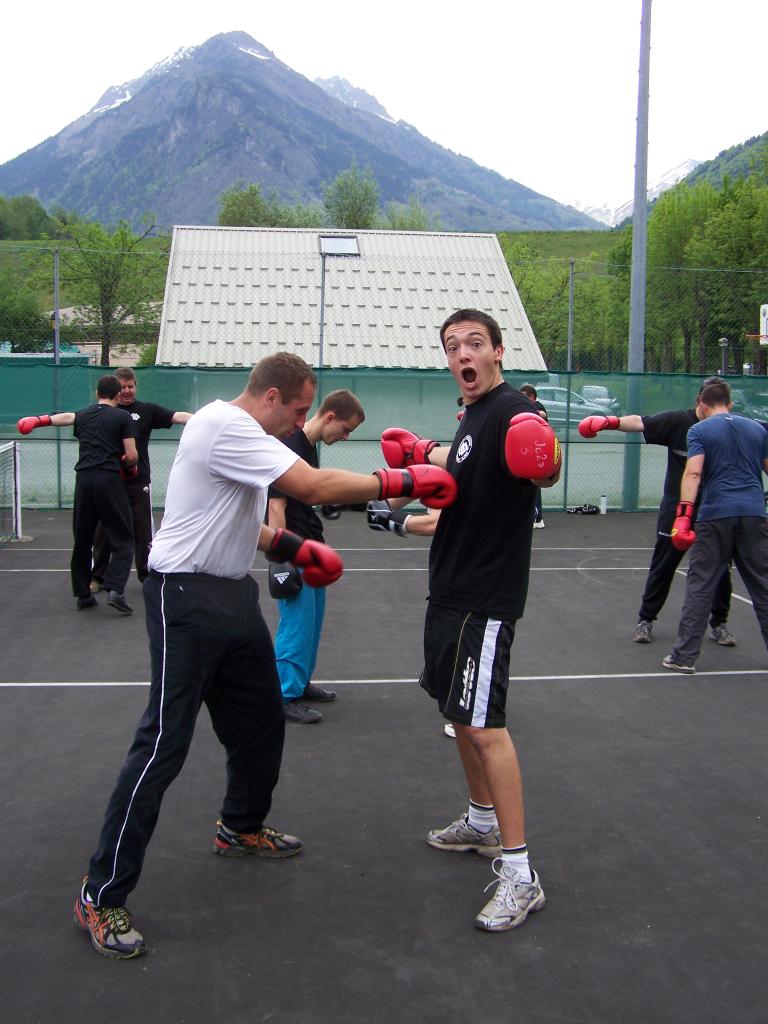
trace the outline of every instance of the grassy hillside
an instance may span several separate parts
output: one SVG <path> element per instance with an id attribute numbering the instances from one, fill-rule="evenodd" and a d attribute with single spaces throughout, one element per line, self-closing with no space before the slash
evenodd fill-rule
<path id="1" fill-rule="evenodd" d="M 612 230 L 596 230 L 594 231 L 536 231 L 499 233 L 499 239 L 503 249 L 516 243 L 527 243 L 535 249 L 540 259 L 572 259 L 606 261 L 610 250 L 617 240 L 617 232 Z"/>
<path id="2" fill-rule="evenodd" d="M 766 152 L 768 148 L 768 131 L 761 136 L 757 136 L 723 151 L 714 159 L 701 164 L 685 179 L 688 184 L 692 185 L 701 180 L 706 180 L 719 190 L 726 175 L 733 179 L 739 177 L 746 177 L 753 173 L 755 164 L 762 165 L 765 171 Z"/>

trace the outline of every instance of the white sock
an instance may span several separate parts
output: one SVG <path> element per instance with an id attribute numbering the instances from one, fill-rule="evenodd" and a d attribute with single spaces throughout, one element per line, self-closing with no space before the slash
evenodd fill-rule
<path id="1" fill-rule="evenodd" d="M 529 864 L 527 845 L 510 849 L 502 848 L 502 868 L 508 868 L 516 873 L 520 881 L 528 883 L 532 883 L 532 876 Z"/>
<path id="2" fill-rule="evenodd" d="M 467 823 L 478 832 L 486 834 L 498 827 L 494 805 L 481 805 L 470 800 L 467 818 Z"/>

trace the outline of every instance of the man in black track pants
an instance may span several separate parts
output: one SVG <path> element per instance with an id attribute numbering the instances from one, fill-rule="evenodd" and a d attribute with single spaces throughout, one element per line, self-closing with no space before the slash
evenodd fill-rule
<path id="1" fill-rule="evenodd" d="M 652 628 L 667 598 L 676 572 L 684 556 L 671 542 L 670 537 L 680 495 L 680 486 L 686 464 L 688 431 L 701 417 L 699 399 L 703 390 L 708 384 L 721 381 L 719 377 L 710 377 L 702 383 L 693 409 L 665 411 L 651 416 L 629 415 L 619 417 L 595 415 L 582 419 L 578 429 L 582 436 L 593 439 L 600 430 L 611 429 L 631 433 L 643 433 L 646 443 L 661 445 L 668 449 L 667 467 L 657 523 L 657 535 L 636 625 L 632 638 L 635 643 L 649 643 L 653 641 Z M 736 640 L 726 625 L 730 609 L 731 593 L 730 566 L 727 566 L 715 591 L 709 621 L 710 629 L 709 636 L 721 646 L 735 646 Z"/>
<path id="2" fill-rule="evenodd" d="M 302 426 L 314 399 L 316 379 L 310 366 L 292 353 L 277 353 L 256 364 L 242 393 L 230 402 L 215 400 L 193 415 L 184 430 L 169 478 L 163 521 L 153 543 L 143 589 L 151 660 L 149 701 L 110 799 L 98 844 L 74 906 L 75 922 L 88 933 L 97 953 L 114 958 L 133 958 L 145 952 L 144 940 L 125 905 L 140 876 L 165 791 L 182 768 L 192 740 L 198 711 L 205 703 L 216 735 L 227 754 L 227 786 L 213 843 L 214 852 L 223 856 L 287 857 L 300 852 L 302 842 L 265 824 L 280 769 L 285 729 L 285 715 L 273 644 L 259 606 L 259 589 L 251 574 L 257 550 L 302 569 L 304 586 L 316 587 L 331 584 L 342 574 L 341 558 L 324 544 L 264 525 L 268 488 L 275 482 L 282 493 L 312 505 L 412 496 L 437 506 L 448 504 L 457 494 L 452 476 L 439 467 L 422 466 L 401 470 L 382 469 L 366 475 L 310 466 L 277 439 Z"/>
<path id="3" fill-rule="evenodd" d="M 130 506 L 133 527 L 135 564 L 138 580 L 142 583 L 148 574 L 148 557 L 154 531 L 152 518 L 151 475 L 149 455 L 149 442 L 154 429 L 167 429 L 176 424 L 185 425 L 193 413 L 184 411 L 174 411 L 155 403 L 136 400 L 137 382 L 135 372 L 130 368 L 118 368 L 114 375 L 121 384 L 117 407 L 127 412 L 137 428 L 138 463 L 135 474 L 126 476 L 125 485 Z M 101 525 L 97 529 L 94 543 L 90 590 L 95 593 L 104 588 L 104 582 L 111 551 L 106 532 Z"/>
<path id="4" fill-rule="evenodd" d="M 90 590 L 92 547 L 97 524 L 101 522 L 114 552 L 104 579 L 104 587 L 108 592 L 107 603 L 123 614 L 130 615 L 132 611 L 125 598 L 125 590 L 130 572 L 133 553 L 133 537 L 130 509 L 122 476 L 130 472 L 137 463 L 136 429 L 129 415 L 116 408 L 121 383 L 112 375 L 104 375 L 98 382 L 95 404 L 78 411 L 23 418 L 17 425 L 20 432 L 25 434 L 38 427 L 51 426 L 60 427 L 74 425 L 74 433 L 79 441 L 79 457 L 75 466 L 76 476 L 73 512 L 74 543 L 71 560 L 71 575 L 73 591 L 79 610 L 94 607 L 97 602 Z"/>

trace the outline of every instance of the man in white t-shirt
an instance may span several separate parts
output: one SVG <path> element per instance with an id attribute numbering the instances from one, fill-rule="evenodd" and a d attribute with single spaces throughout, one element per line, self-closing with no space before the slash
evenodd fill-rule
<path id="1" fill-rule="evenodd" d="M 311 467 L 277 439 L 302 426 L 314 399 L 316 379 L 309 365 L 293 354 L 281 353 L 262 360 L 251 372 L 245 391 L 231 402 L 214 401 L 197 412 L 186 424 L 168 482 L 164 519 L 153 543 L 144 593 L 152 668 L 149 701 L 108 806 L 100 838 L 75 905 L 75 922 L 88 932 L 96 952 L 112 958 L 132 958 L 146 950 L 124 904 L 137 883 L 166 789 L 184 765 L 201 704 L 206 703 L 217 736 L 227 752 L 227 787 L 213 849 L 223 856 L 253 855 L 280 858 L 299 853 L 302 841 L 264 825 L 280 770 L 285 725 L 284 708 L 272 641 L 258 604 L 258 587 L 250 573 L 257 551 L 304 568 L 304 585 L 325 586 L 339 578 L 343 568 L 339 556 L 329 546 L 263 525 L 269 485 L 276 482 L 282 492 L 310 504 L 354 503 L 410 495 L 438 508 L 453 501 L 457 490 L 450 474 L 436 466 L 376 470 L 372 475 Z"/>

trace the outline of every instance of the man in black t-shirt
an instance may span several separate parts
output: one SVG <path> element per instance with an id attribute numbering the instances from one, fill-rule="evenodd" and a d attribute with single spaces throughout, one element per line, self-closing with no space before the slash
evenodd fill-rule
<path id="1" fill-rule="evenodd" d="M 429 560 L 429 601 L 424 630 L 425 665 L 420 683 L 455 729 L 457 744 L 469 790 L 469 811 L 446 828 L 429 831 L 427 841 L 432 848 L 457 852 L 471 850 L 493 859 L 498 882 L 494 896 L 474 919 L 477 928 L 501 932 L 521 925 L 528 915 L 544 907 L 545 899 L 537 874 L 529 865 L 525 836 L 521 774 L 514 745 L 505 725 L 510 652 L 517 620 L 522 616 L 527 597 L 536 485 L 553 486 L 560 473 L 559 446 L 551 428 L 532 412 L 530 400 L 502 380 L 502 332 L 494 319 L 484 312 L 468 309 L 451 314 L 439 331 L 449 366 L 463 397 L 464 414 L 449 450 L 397 428 L 386 430 L 381 442 L 389 465 L 427 462 L 445 467 L 456 479 L 459 494 L 451 507 L 442 510 L 436 524 Z M 541 461 L 522 477 L 510 439 L 521 413 L 536 442 L 524 448 L 541 455 Z"/>
<path id="2" fill-rule="evenodd" d="M 271 565 L 270 569 L 271 587 L 276 586 L 288 596 L 277 598 L 280 618 L 275 638 L 275 651 L 287 721 L 300 724 L 309 724 L 322 721 L 321 712 L 307 706 L 306 701 L 329 702 L 335 699 L 336 694 L 310 683 L 315 666 L 325 612 L 325 588 L 303 587 L 300 570 L 291 566 Z M 280 440 L 313 468 L 319 467 L 317 444 L 321 441 L 327 445 L 346 440 L 365 418 L 363 409 L 357 398 L 349 390 L 342 389 L 329 393 L 306 425 Z M 275 529 L 284 528 L 303 538 L 324 542 L 322 523 L 312 506 L 285 494 L 273 484 L 269 489 L 268 524 Z"/>
<path id="3" fill-rule="evenodd" d="M 128 413 L 116 409 L 120 383 L 113 374 L 99 378 L 96 395 L 97 403 L 76 412 L 63 412 L 40 417 L 29 417 L 18 423 L 19 432 L 26 433 L 38 426 L 74 426 L 74 433 L 79 441 L 79 457 L 75 466 L 76 478 L 73 511 L 74 544 L 71 561 L 72 587 L 79 611 L 95 606 L 97 601 L 90 591 L 91 555 L 96 525 L 101 521 L 114 553 L 104 580 L 104 587 L 108 592 L 107 603 L 123 614 L 131 614 L 132 610 L 125 599 L 124 593 L 130 572 L 133 548 L 133 537 L 129 504 L 120 474 L 129 471 L 137 464 L 136 429 Z"/>
<path id="4" fill-rule="evenodd" d="M 118 368 L 114 375 L 121 384 L 117 407 L 126 411 L 137 427 L 137 446 L 139 459 L 135 474 L 127 475 L 124 480 L 132 517 L 135 561 L 138 579 L 142 583 L 148 574 L 147 562 L 154 531 L 152 512 L 149 442 L 153 429 L 168 429 L 175 424 L 185 425 L 193 413 L 182 411 L 173 411 L 155 403 L 136 400 L 137 380 L 132 368 Z M 103 588 L 111 551 L 105 530 L 100 526 L 97 530 L 94 542 L 91 591 L 96 592 Z"/>
<path id="5" fill-rule="evenodd" d="M 652 628 L 668 596 L 676 572 L 685 554 L 672 544 L 670 537 L 680 496 L 680 486 L 687 459 L 687 432 L 700 418 L 699 398 L 704 387 L 711 383 L 720 382 L 722 378 L 712 377 L 704 381 L 697 395 L 696 407 L 692 409 L 667 411 L 648 416 L 630 415 L 620 417 L 598 416 L 587 417 L 578 427 L 582 436 L 593 437 L 602 429 L 616 429 L 630 433 L 643 433 L 646 443 L 661 445 L 668 449 L 667 466 L 662 497 L 657 522 L 657 538 L 653 552 L 636 625 L 632 638 L 635 643 L 649 643 L 653 641 Z M 727 567 L 715 592 L 709 620 L 710 629 L 709 636 L 721 646 L 735 646 L 736 640 L 726 625 L 731 602 L 731 584 L 730 567 Z"/>

